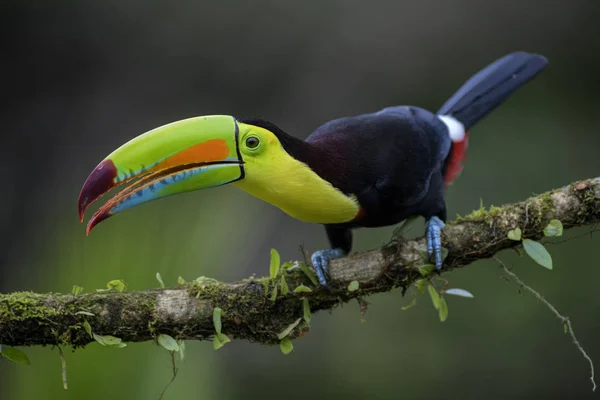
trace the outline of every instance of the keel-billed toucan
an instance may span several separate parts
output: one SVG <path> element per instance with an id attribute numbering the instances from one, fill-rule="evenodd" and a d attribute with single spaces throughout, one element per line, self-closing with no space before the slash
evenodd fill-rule
<path id="1" fill-rule="evenodd" d="M 325 284 L 329 260 L 347 255 L 352 248 L 352 228 L 395 225 L 410 216 L 424 216 L 428 250 L 438 269 L 442 267 L 441 234 L 446 216 L 444 190 L 460 173 L 467 145 L 468 129 L 505 100 L 508 96 L 543 70 L 548 62 L 542 56 L 521 52 L 505 55 L 470 78 L 436 113 L 414 106 L 395 106 L 373 113 L 333 120 L 317 128 L 305 141 L 290 135 L 272 123 L 256 118 L 238 118 L 226 115 L 203 116 L 183 120 L 159 127 L 133 139 L 113 152 L 94 169 L 83 186 L 79 200 L 80 219 L 91 202 L 115 187 L 140 177 L 134 184 L 120 192 L 97 211 L 88 223 L 87 232 L 104 219 L 128 208 L 156 199 L 183 192 L 231 184 L 274 205 L 293 217 L 307 222 L 324 224 L 331 245 L 331 249 L 316 251 L 311 257 L 321 285 Z"/>

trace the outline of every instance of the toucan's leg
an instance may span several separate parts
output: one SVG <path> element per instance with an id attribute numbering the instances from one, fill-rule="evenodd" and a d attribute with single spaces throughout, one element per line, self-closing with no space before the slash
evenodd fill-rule
<path id="1" fill-rule="evenodd" d="M 326 232 L 331 245 L 330 249 L 316 251 L 312 254 L 311 259 L 312 265 L 315 270 L 320 284 L 325 287 L 327 286 L 327 279 L 329 262 L 334 259 L 345 257 L 350 251 L 352 246 L 352 233 L 350 229 L 337 227 L 330 225 L 325 225 Z"/>
<path id="2" fill-rule="evenodd" d="M 436 267 L 438 271 L 442 269 L 442 255 L 441 251 L 442 247 L 441 240 L 441 230 L 445 227 L 445 223 L 437 216 L 432 216 L 427 220 L 426 225 L 426 234 L 427 246 L 428 254 L 430 259 L 435 262 Z"/>

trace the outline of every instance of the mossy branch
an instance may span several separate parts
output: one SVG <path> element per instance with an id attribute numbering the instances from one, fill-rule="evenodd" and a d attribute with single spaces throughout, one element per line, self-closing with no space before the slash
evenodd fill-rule
<path id="1" fill-rule="evenodd" d="M 424 262 L 422 258 L 423 239 L 412 241 L 398 239 L 381 248 L 333 261 L 330 267 L 330 290 L 317 288 L 300 268 L 282 269 L 279 274 L 284 274 L 290 293 L 279 293 L 275 300 L 271 300 L 272 289 L 281 282 L 281 278 L 251 278 L 235 283 L 223 283 L 209 279 L 199 280 L 172 288 L 132 292 L 107 292 L 71 295 L 23 292 L 0 295 L 0 344 L 12 346 L 28 345 L 70 345 L 80 347 L 94 341 L 83 327 L 86 320 L 95 334 L 119 337 L 126 342 L 153 341 L 160 332 L 178 339 L 211 340 L 214 334 L 213 311 L 218 306 L 222 311 L 222 331 L 230 337 L 268 344 L 279 343 L 278 335 L 303 315 L 303 299 L 307 297 L 312 312 L 330 309 L 343 302 L 400 287 L 405 289 L 421 277 L 417 267 Z M 508 230 L 521 227 L 523 238 L 537 239 L 543 236 L 543 229 L 551 219 L 560 219 L 565 229 L 600 222 L 600 177 L 572 184 L 518 203 L 478 210 L 447 225 L 444 231 L 443 245 L 449 252 L 444 262 L 444 272 L 467 265 L 477 260 L 491 257 L 501 250 L 516 246 L 520 243 L 507 238 Z M 290 330 L 288 337 L 293 339 L 305 333 L 310 328 L 303 320 Z M 310 292 L 293 293 L 299 284 L 312 288 Z M 358 281 L 358 289 L 349 291 L 348 286 L 351 281 Z"/>

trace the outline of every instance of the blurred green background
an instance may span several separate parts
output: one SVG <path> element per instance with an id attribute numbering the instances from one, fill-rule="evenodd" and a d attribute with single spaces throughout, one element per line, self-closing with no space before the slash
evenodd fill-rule
<path id="1" fill-rule="evenodd" d="M 76 215 L 76 202 L 82 182 L 100 159 L 130 138 L 159 125 L 191 116 L 217 113 L 264 117 L 302 138 L 319 125 L 336 117 L 374 111 L 389 105 L 412 104 L 436 110 L 472 73 L 505 53 L 521 49 L 547 55 L 550 68 L 471 131 L 469 158 L 462 176 L 448 191 L 449 215 L 464 214 L 479 206 L 516 201 L 578 179 L 599 175 L 600 125 L 598 115 L 600 32 L 597 1 L 385 1 L 331 0 L 294 2 L 256 1 L 58 1 L 2 2 L 3 70 L 0 221 L 0 291 L 69 292 L 75 283 L 90 291 L 113 279 L 124 279 L 131 290 L 156 287 L 155 273 L 159 270 L 167 284 L 204 275 L 227 281 L 268 273 L 269 248 L 277 248 L 284 259 L 298 259 L 300 244 L 312 251 L 328 246 L 321 226 L 302 223 L 232 187 L 187 194 L 144 205 L 100 225 L 88 238 Z M 164 399 L 416 399 L 593 398 L 587 365 L 550 311 L 503 279 L 499 266 L 489 259 L 444 276 L 452 286 L 470 290 L 476 299 L 449 298 L 449 319 L 442 324 L 425 296 L 409 311 L 400 308 L 411 301 L 398 291 L 373 297 L 363 325 L 356 302 L 314 317 L 310 334 L 295 342 L 295 352 L 283 357 L 278 348 L 234 341 L 215 353 L 211 343 L 187 343 L 187 359 Z M 171 376 L 169 354 L 150 342 L 121 349 L 105 349 L 94 343 L 82 351 L 67 354 L 69 391 L 61 389 L 59 354 L 51 348 L 26 349 L 34 365 L 24 367 L 0 361 L 0 399 L 156 399 Z M 551 272 L 510 251 L 500 257 L 571 320 L 582 344 L 600 367 L 599 234 L 549 246 L 556 267 Z M 388 240 L 393 228 L 356 231 L 355 250 L 375 248 Z M 564 238 L 584 234 L 588 228 L 569 231 Z M 421 223 L 411 233 L 422 235 Z"/>

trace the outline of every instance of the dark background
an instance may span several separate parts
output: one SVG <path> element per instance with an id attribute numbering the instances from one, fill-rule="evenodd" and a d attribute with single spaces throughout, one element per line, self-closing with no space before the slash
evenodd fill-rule
<path id="1" fill-rule="evenodd" d="M 322 227 L 293 220 L 276 209 L 230 186 L 183 195 L 144 205 L 100 225 L 89 238 L 76 215 L 76 201 L 82 183 L 99 160 L 131 137 L 172 120 L 207 114 L 255 115 L 269 119 L 298 137 L 306 137 L 317 126 L 333 118 L 378 110 L 388 105 L 410 104 L 436 110 L 472 73 L 507 52 L 525 50 L 547 55 L 551 64 L 545 72 L 472 130 L 466 170 L 448 192 L 449 215 L 464 214 L 479 206 L 516 201 L 575 180 L 599 175 L 600 126 L 598 112 L 600 33 L 598 1 L 356 1 L 116 1 L 56 1 L 2 2 L 2 141 L 0 147 L 0 291 L 23 290 L 69 292 L 74 283 L 93 291 L 113 279 L 124 279 L 132 290 L 158 286 L 154 276 L 159 270 L 167 284 L 204 275 L 227 281 L 268 272 L 269 248 L 277 248 L 284 259 L 297 259 L 299 244 L 312 251 L 328 245 Z M 314 317 L 312 333 L 296 342 L 294 353 L 284 357 L 277 348 L 234 341 L 215 353 L 210 343 L 187 343 L 187 359 L 165 399 L 288 399 L 592 398 L 588 367 L 550 311 L 500 278 L 503 274 L 494 261 L 486 260 L 444 276 L 452 285 L 474 292 L 476 299 L 449 298 L 449 319 L 441 324 L 427 297 L 419 297 L 417 306 L 405 312 L 400 309 L 412 300 L 398 291 L 374 296 L 363 325 L 356 303 Z M 26 349 L 34 365 L 24 367 L 0 361 L 0 398 L 5 399 L 154 399 L 171 376 L 169 354 L 149 342 L 116 350 L 95 345 L 67 355 L 70 391 L 61 390 L 59 354 L 51 348 Z M 586 236 L 550 247 L 555 267 L 551 272 L 510 251 L 500 257 L 571 319 L 581 342 L 594 360 L 600 362 L 598 296 L 600 235 Z M 355 250 L 374 248 L 388 240 L 393 228 L 357 231 Z M 569 231 L 566 238 L 584 234 L 588 228 Z M 423 234 L 420 223 L 411 234 Z"/>

